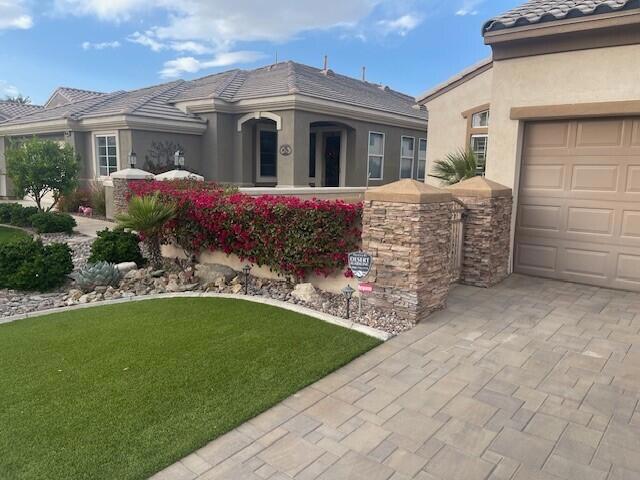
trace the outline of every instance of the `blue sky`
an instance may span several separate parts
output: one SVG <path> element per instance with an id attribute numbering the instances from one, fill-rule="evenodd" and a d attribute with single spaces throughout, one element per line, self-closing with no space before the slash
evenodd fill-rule
<path id="1" fill-rule="evenodd" d="M 362 65 L 367 67 L 367 79 L 413 95 L 419 94 L 490 54 L 479 33 L 484 21 L 523 2 L 518 0 L 156 0 L 0 0 L 0 96 L 21 93 L 31 97 L 34 103 L 43 103 L 58 85 L 102 91 L 137 88 L 177 78 L 189 79 L 233 68 L 252 68 L 273 62 L 277 53 L 279 60 L 292 60 L 321 67 L 323 55 L 328 54 L 330 67 L 339 73 L 359 77 Z"/>

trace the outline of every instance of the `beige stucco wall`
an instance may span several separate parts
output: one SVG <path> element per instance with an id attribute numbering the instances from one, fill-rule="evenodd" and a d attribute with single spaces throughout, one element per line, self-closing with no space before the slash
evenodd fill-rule
<path id="1" fill-rule="evenodd" d="M 467 120 L 461 116 L 463 112 L 491 102 L 493 70 L 489 69 L 454 89 L 430 101 L 425 104 L 429 113 L 429 122 L 427 162 L 429 172 L 436 160 L 442 159 L 448 154 L 467 147 Z M 427 176 L 427 183 L 437 186 L 442 182 Z"/>
<path id="2" fill-rule="evenodd" d="M 355 290 L 354 296 L 358 297 L 358 283 L 355 279 L 345 277 L 343 273 L 339 271 L 327 277 L 313 274 L 304 280 L 304 282 L 310 283 L 320 290 L 332 293 L 341 293 L 342 289 L 349 285 Z M 197 261 L 202 264 L 214 264 L 227 266 L 240 273 L 243 267 L 247 262 L 242 260 L 236 255 L 227 255 L 222 252 L 215 252 L 205 251 L 200 254 Z M 285 281 L 285 277 L 273 272 L 267 267 L 259 267 L 253 264 L 251 270 L 251 275 L 255 277 L 272 280 Z M 164 245 L 162 248 L 163 255 L 168 258 L 187 258 L 183 249 L 173 245 Z"/>
<path id="3" fill-rule="evenodd" d="M 598 49 L 568 52 L 497 61 L 494 64 L 488 158 L 486 174 L 488 178 L 513 188 L 517 193 L 523 122 L 510 120 L 510 112 L 512 107 L 636 100 L 640 99 L 640 45 L 631 45 Z"/>

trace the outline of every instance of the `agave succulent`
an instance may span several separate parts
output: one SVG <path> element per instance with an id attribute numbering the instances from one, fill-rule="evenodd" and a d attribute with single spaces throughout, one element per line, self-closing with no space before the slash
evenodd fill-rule
<path id="1" fill-rule="evenodd" d="M 93 264 L 88 264 L 72 276 L 76 282 L 78 288 L 85 292 L 89 292 L 100 286 L 118 286 L 119 282 L 121 278 L 121 274 L 116 265 L 108 262 L 101 261 Z"/>

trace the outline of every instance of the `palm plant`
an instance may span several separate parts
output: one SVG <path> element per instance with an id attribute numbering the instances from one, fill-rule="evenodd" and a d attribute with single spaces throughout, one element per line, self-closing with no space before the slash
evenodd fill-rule
<path id="1" fill-rule="evenodd" d="M 438 160 L 434 162 L 433 172 L 430 176 L 441 180 L 448 185 L 452 185 L 461 181 L 478 176 L 477 165 L 477 156 L 472 150 L 461 150 L 455 153 L 448 154 L 444 160 Z"/>
<path id="2" fill-rule="evenodd" d="M 161 249 L 163 226 L 174 217 L 176 213 L 175 206 L 162 201 L 158 193 L 157 194 L 141 197 L 133 197 L 130 202 L 127 213 L 117 215 L 116 219 L 121 227 L 132 230 L 141 234 L 145 243 L 151 264 L 156 268 L 162 267 L 162 258 Z"/>

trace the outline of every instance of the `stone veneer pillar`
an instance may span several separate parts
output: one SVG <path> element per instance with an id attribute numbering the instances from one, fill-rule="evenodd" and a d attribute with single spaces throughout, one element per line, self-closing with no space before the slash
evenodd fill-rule
<path id="1" fill-rule="evenodd" d="M 393 311 L 399 316 L 415 323 L 425 319 L 430 313 L 445 307 L 450 287 L 450 272 L 449 268 L 451 235 L 452 193 L 412 180 L 402 180 L 385 186 L 367 190 L 365 196 L 363 219 L 363 250 L 373 255 L 373 268 L 368 280 L 375 286 L 373 292 L 366 297 L 366 302 L 382 310 Z"/>
<path id="2" fill-rule="evenodd" d="M 467 210 L 465 223 L 463 261 L 461 277 L 461 282 L 468 285 L 487 288 L 497 284 L 506 278 L 509 274 L 509 270 L 511 239 L 511 223 L 513 203 L 512 189 L 482 177 L 475 177 L 446 188 L 454 197 L 463 202 Z"/>
<path id="3" fill-rule="evenodd" d="M 150 180 L 154 179 L 154 175 L 152 173 L 133 168 L 129 168 L 113 173 L 110 177 L 113 183 L 113 214 L 114 216 L 120 213 L 126 212 L 128 208 L 128 203 L 129 191 L 128 182 L 134 180 Z"/>

